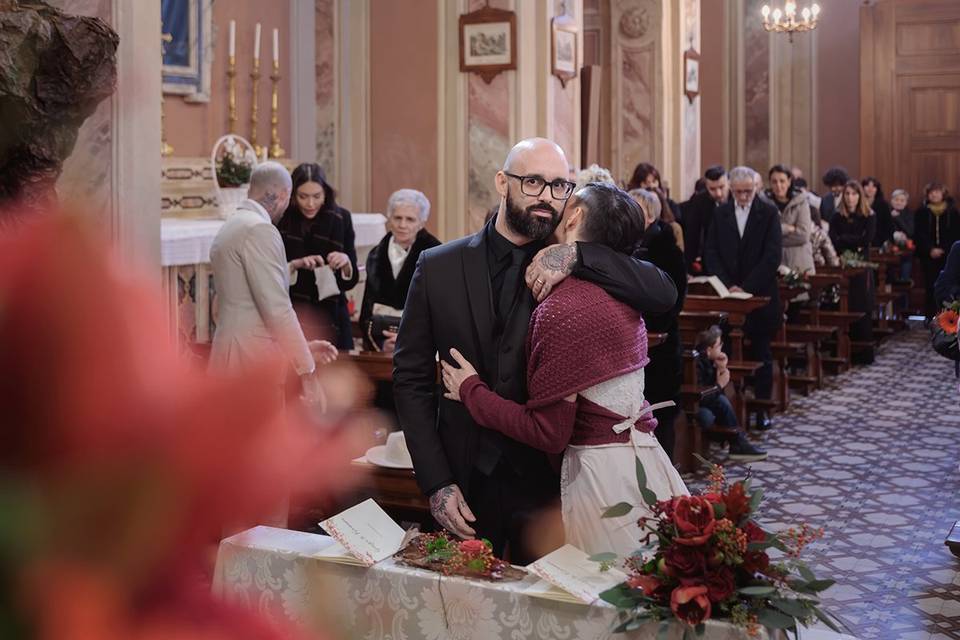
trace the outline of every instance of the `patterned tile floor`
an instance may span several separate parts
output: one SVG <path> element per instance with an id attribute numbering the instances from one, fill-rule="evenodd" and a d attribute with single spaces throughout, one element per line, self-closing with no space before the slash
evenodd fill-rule
<path id="1" fill-rule="evenodd" d="M 861 640 L 928 640 L 960 637 L 960 563 L 943 544 L 953 522 L 960 519 L 960 394 L 951 363 L 931 351 L 925 330 L 912 330 L 892 337 L 881 347 L 875 363 L 829 379 L 825 388 L 806 397 L 796 396 L 787 413 L 777 416 L 775 429 L 760 438 L 770 455 L 766 461 L 751 464 L 755 485 L 763 487 L 766 495 L 761 520 L 772 528 L 804 522 L 825 528 L 825 538 L 808 548 L 806 555 L 818 577 L 832 577 L 839 583 L 825 593 L 824 604 L 841 617 Z M 743 465 L 729 464 L 728 475 L 739 478 L 746 471 Z M 725 453 L 715 449 L 714 461 L 724 463 Z M 691 487 L 699 489 L 703 482 L 701 478 L 688 480 Z"/>

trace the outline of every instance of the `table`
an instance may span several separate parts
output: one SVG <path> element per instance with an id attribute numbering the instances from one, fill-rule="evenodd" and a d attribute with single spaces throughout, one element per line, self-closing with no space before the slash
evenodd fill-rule
<path id="1" fill-rule="evenodd" d="M 214 594 L 226 600 L 245 604 L 273 620 L 307 626 L 319 619 L 326 630 L 343 632 L 338 636 L 374 640 L 397 638 L 441 640 L 511 640 L 573 638 L 586 640 L 608 638 L 616 612 L 611 606 L 601 602 L 590 605 L 550 600 L 530 594 L 540 580 L 530 576 L 521 582 L 497 584 L 462 579 L 397 565 L 392 557 L 368 568 L 333 563 L 315 556 L 333 541 L 325 536 L 259 526 L 223 540 L 218 551 L 213 586 Z M 705 637 L 709 640 L 746 640 L 746 634 L 731 626 L 709 620 Z M 657 623 L 645 629 L 616 638 L 657 638 Z M 803 633 L 804 640 L 841 640 L 838 634 Z M 683 629 L 677 624 L 669 635 L 670 640 L 680 640 Z M 758 640 L 769 640 L 771 636 L 762 630 Z"/>

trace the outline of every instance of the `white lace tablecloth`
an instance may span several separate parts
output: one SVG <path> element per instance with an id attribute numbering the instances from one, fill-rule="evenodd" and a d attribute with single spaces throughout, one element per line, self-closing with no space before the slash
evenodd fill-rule
<path id="1" fill-rule="evenodd" d="M 224 221 L 219 219 L 187 219 L 165 218 L 161 220 L 161 265 L 165 267 L 187 265 L 208 263 L 210 246 Z M 386 233 L 384 216 L 378 213 L 353 213 L 352 218 L 356 237 L 355 244 L 358 250 L 375 246 Z"/>
<path id="2" fill-rule="evenodd" d="M 493 584 L 450 577 L 402 566 L 389 559 L 369 568 L 337 564 L 314 557 L 333 540 L 324 536 L 259 526 L 221 541 L 218 553 L 213 588 L 217 596 L 244 604 L 275 620 L 284 619 L 309 627 L 320 626 L 343 637 L 374 640 L 426 639 L 431 640 L 570 639 L 657 638 L 656 624 L 628 636 L 609 634 L 617 612 L 604 602 L 592 605 L 572 604 L 531 596 L 523 592 L 538 582 L 533 576 L 516 583 Z M 705 636 L 711 640 L 745 640 L 747 635 L 732 626 L 710 622 Z M 840 639 L 835 633 L 803 632 L 803 640 Z M 669 637 L 673 640 L 682 638 L 682 629 L 678 624 Z"/>

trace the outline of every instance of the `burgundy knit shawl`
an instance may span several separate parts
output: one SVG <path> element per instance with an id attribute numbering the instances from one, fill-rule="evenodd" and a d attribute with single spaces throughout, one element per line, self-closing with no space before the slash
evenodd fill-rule
<path id="1" fill-rule="evenodd" d="M 545 301 L 538 306 L 532 315 L 527 341 L 529 408 L 546 406 L 603 382 L 642 368 L 648 363 L 646 327 L 640 314 L 625 304 L 618 302 L 598 286 L 570 276 L 561 283 Z"/>

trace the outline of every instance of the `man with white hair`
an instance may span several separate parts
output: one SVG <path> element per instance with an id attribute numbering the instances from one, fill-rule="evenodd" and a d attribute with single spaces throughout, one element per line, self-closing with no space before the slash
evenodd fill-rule
<path id="1" fill-rule="evenodd" d="M 730 170 L 729 177 L 734 200 L 718 208 L 713 222 L 708 230 L 704 245 L 704 266 L 708 273 L 718 276 L 731 291 L 745 291 L 757 296 L 770 296 L 770 303 L 749 314 L 744 325 L 745 336 L 750 340 L 748 358 L 764 363 L 756 374 L 754 383 L 756 398 L 770 400 L 772 393 L 772 361 L 771 342 L 780 324 L 777 272 L 781 260 L 782 240 L 779 212 L 775 206 L 761 200 L 757 195 L 755 170 L 741 166 Z M 770 418 L 762 411 L 757 414 L 757 427 L 763 430 L 771 428 Z"/>
<path id="2" fill-rule="evenodd" d="M 210 256 L 220 307 L 218 324 L 213 340 L 209 369 L 218 373 L 236 373 L 271 360 L 282 364 L 275 372 L 274 380 L 278 389 L 278 402 L 282 402 L 282 388 L 285 381 L 287 362 L 300 375 L 306 402 L 317 402 L 322 397 L 318 382 L 313 375 L 317 362 L 324 363 L 336 358 L 336 349 L 326 341 L 307 342 L 292 306 L 288 291 L 291 277 L 299 268 L 314 268 L 323 264 L 319 256 L 310 256 L 287 263 L 281 237 L 275 225 L 288 205 L 292 188 L 291 176 L 283 166 L 275 162 L 264 162 L 256 167 L 251 174 L 248 198 L 239 205 L 237 212 L 224 223 L 211 245 Z"/>

